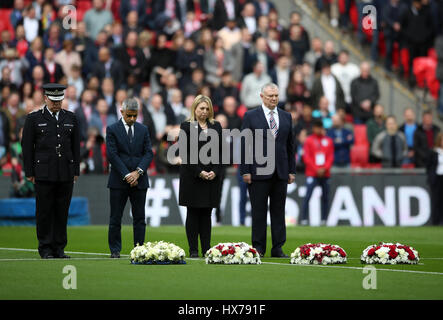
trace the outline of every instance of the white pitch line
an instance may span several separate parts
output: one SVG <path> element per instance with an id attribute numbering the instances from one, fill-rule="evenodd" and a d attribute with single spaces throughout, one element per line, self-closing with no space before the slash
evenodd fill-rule
<path id="1" fill-rule="evenodd" d="M 65 252 L 65 253 L 74 254 L 94 255 L 99 255 L 110 256 L 110 253 L 98 253 L 84 252 L 66 251 Z M 38 251 L 37 249 L 32 249 L 14 248 L 0 248 L 0 250 L 15 251 L 35 252 L 39 252 Z M 124 257 L 129 257 L 129 255 L 123 254 L 120 255 Z"/>
<path id="2" fill-rule="evenodd" d="M 327 265 L 329 266 L 317 265 L 306 265 L 288 264 L 280 263 L 266 262 L 262 262 L 262 264 L 282 265 L 287 266 L 293 266 L 310 267 L 331 268 L 351 269 L 358 270 L 362 270 L 365 268 L 361 267 L 355 267 L 337 266 Z M 411 273 L 426 274 L 439 275 L 443 275 L 443 273 L 437 272 L 418 271 L 414 270 L 408 270 L 388 269 L 376 268 L 377 271 L 385 271 L 398 272 Z"/>
<path id="3" fill-rule="evenodd" d="M 15 258 L 4 259 L 0 259 L 0 262 L 5 261 L 9 262 L 14 261 L 55 261 L 62 261 L 81 260 L 115 260 L 117 259 L 101 258 L 72 258 L 72 257 L 69 259 L 61 259 L 53 258 L 49 259 L 33 258 L 21 258 L 13 259 Z"/>

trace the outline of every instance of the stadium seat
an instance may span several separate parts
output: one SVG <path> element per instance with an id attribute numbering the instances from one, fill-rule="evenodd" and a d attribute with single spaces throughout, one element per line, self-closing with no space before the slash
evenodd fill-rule
<path id="1" fill-rule="evenodd" d="M 354 145 L 351 149 L 351 155 L 350 153 L 351 159 L 351 167 L 356 168 L 362 168 L 367 167 L 369 158 L 369 146 L 367 145 L 361 144 L 363 145 Z"/>
<path id="2" fill-rule="evenodd" d="M 248 111 L 247 107 L 246 106 L 242 104 L 243 105 L 240 105 L 237 109 L 237 115 L 241 118 L 243 119 L 244 114 Z"/>
<path id="3" fill-rule="evenodd" d="M 355 125 L 354 126 L 354 137 L 355 145 L 369 145 L 368 139 L 367 136 L 367 126 L 364 124 L 357 124 Z"/>
<path id="4" fill-rule="evenodd" d="M 402 167 L 404 169 L 413 169 L 415 168 L 415 164 L 414 163 L 411 163 L 407 164 L 403 164 Z"/>
<path id="5" fill-rule="evenodd" d="M 2 32 L 4 30 L 8 30 L 10 31 L 12 36 L 11 38 L 14 38 L 14 34 L 15 34 L 14 30 L 10 22 L 10 15 L 12 11 L 12 9 L 0 9 L 0 32 Z"/>

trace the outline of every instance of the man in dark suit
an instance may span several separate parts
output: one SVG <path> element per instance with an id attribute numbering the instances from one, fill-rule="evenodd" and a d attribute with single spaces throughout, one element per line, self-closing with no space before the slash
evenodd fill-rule
<path id="1" fill-rule="evenodd" d="M 230 19 L 239 20 L 241 11 L 241 5 L 239 1 L 229 0 L 216 0 L 214 7 L 213 18 L 211 22 L 212 25 L 215 30 L 220 30 L 226 25 L 226 21 Z"/>
<path id="2" fill-rule="evenodd" d="M 96 63 L 92 73 L 92 75 L 96 76 L 101 82 L 105 78 L 112 78 L 114 82 L 114 88 L 119 89 L 123 81 L 123 68 L 119 60 L 112 59 L 109 48 L 105 47 L 99 48 L 98 57 L 99 61 Z"/>
<path id="3" fill-rule="evenodd" d="M 110 190 L 110 206 L 111 208 L 108 240 L 111 253 L 111 258 L 120 258 L 121 244 L 121 220 L 128 197 L 132 207 L 134 241 L 134 246 L 138 244 L 144 244 L 146 223 L 145 222 L 145 206 L 146 194 L 149 183 L 146 172 L 153 158 L 151 143 L 147 127 L 141 124 L 136 122 L 139 107 L 139 103 L 134 99 L 126 99 L 122 105 L 121 112 L 122 116 L 121 120 L 114 124 L 107 127 L 106 140 L 107 157 L 111 167 L 107 186 Z"/>
<path id="4" fill-rule="evenodd" d="M 78 121 L 72 112 L 61 109 L 65 86 L 57 84 L 43 84 L 46 105 L 42 108 L 29 114 L 26 119 L 23 131 L 22 144 L 25 173 L 28 180 L 35 184 L 36 198 L 36 216 L 37 236 L 39 244 L 38 249 L 40 255 L 43 259 L 54 258 L 70 258 L 63 253 L 67 242 L 67 227 L 68 213 L 74 184 L 79 175 L 80 142 Z"/>
<path id="5" fill-rule="evenodd" d="M 262 102 L 262 106 L 246 112 L 243 121 L 242 132 L 247 129 L 252 131 L 252 145 L 242 140 L 242 162 L 240 168 L 244 181 L 248 186 L 252 209 L 252 244 L 259 252 L 262 257 L 266 250 L 266 239 L 268 198 L 270 202 L 270 210 L 272 241 L 271 257 L 288 257 L 281 251 L 286 239 L 285 216 L 285 206 L 287 190 L 287 184 L 293 183 L 295 179 L 295 155 L 294 140 L 292 132 L 292 121 L 291 114 L 277 107 L 279 90 L 277 85 L 272 82 L 263 86 L 260 95 Z M 260 165 L 256 157 L 261 156 L 254 154 L 258 151 L 253 150 L 253 160 L 251 164 L 245 161 L 244 154 L 249 150 L 256 148 L 256 139 L 263 139 L 262 145 L 264 150 L 262 157 L 273 158 L 274 162 L 271 173 L 265 173 L 261 172 L 270 162 Z M 274 139 L 274 149 L 267 150 L 268 139 Z"/>

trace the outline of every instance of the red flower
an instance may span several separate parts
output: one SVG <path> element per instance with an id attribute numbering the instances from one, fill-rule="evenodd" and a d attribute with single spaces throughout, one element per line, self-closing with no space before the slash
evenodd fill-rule
<path id="1" fill-rule="evenodd" d="M 372 248 L 368 251 L 367 255 L 368 253 L 368 256 L 373 256 L 374 255 L 376 250 L 374 249 L 376 248 Z"/>
<path id="2" fill-rule="evenodd" d="M 342 257 L 345 257 L 346 255 L 346 253 L 341 249 L 340 248 L 339 252 Z"/>
<path id="3" fill-rule="evenodd" d="M 258 253 L 257 252 L 254 248 L 250 248 L 249 251 L 250 252 L 254 254 Z"/>
<path id="4" fill-rule="evenodd" d="M 390 252 L 389 250 L 389 255 L 391 259 L 395 259 L 398 255 L 398 254 L 395 250 L 395 248 L 391 248 Z"/>
<path id="5" fill-rule="evenodd" d="M 416 258 L 414 254 L 411 252 L 410 252 L 408 256 L 409 261 L 410 260 L 414 260 Z"/>

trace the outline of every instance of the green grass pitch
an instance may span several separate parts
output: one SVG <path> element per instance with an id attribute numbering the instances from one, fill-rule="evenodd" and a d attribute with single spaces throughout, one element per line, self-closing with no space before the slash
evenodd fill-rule
<path id="1" fill-rule="evenodd" d="M 283 249 L 288 254 L 304 243 L 326 242 L 339 245 L 345 249 L 349 259 L 347 264 L 336 266 L 296 266 L 289 263 L 289 259 L 270 258 L 270 229 L 268 228 L 268 249 L 262 265 L 206 265 L 203 259 L 187 259 L 187 265 L 163 265 L 159 266 L 131 265 L 127 255 L 119 259 L 109 259 L 106 226 L 89 226 L 85 227 L 69 227 L 68 232 L 68 244 L 66 251 L 71 252 L 72 260 L 40 260 L 37 251 L 9 250 L 5 248 L 36 249 L 37 243 L 34 227 L 0 227 L 0 299 L 202 299 L 206 300 L 243 299 L 411 299 L 443 299 L 443 227 L 420 227 L 416 228 L 384 227 L 361 228 L 343 227 L 287 227 L 287 241 Z M 400 265 L 394 266 L 376 265 L 377 289 L 365 290 L 362 285 L 365 275 L 359 259 L 362 250 L 368 246 L 379 241 L 392 242 L 396 241 L 414 247 L 420 252 L 420 265 Z M 164 226 L 157 228 L 147 227 L 146 241 L 162 240 L 173 242 L 188 251 L 184 226 Z M 213 228 L 211 243 L 242 241 L 250 243 L 250 228 L 223 226 Z M 64 277 L 63 268 L 67 265 L 75 266 L 77 274 L 77 290 L 65 290 L 62 285 Z M 122 229 L 123 254 L 128 255 L 132 248 L 132 227 L 125 225 Z"/>

